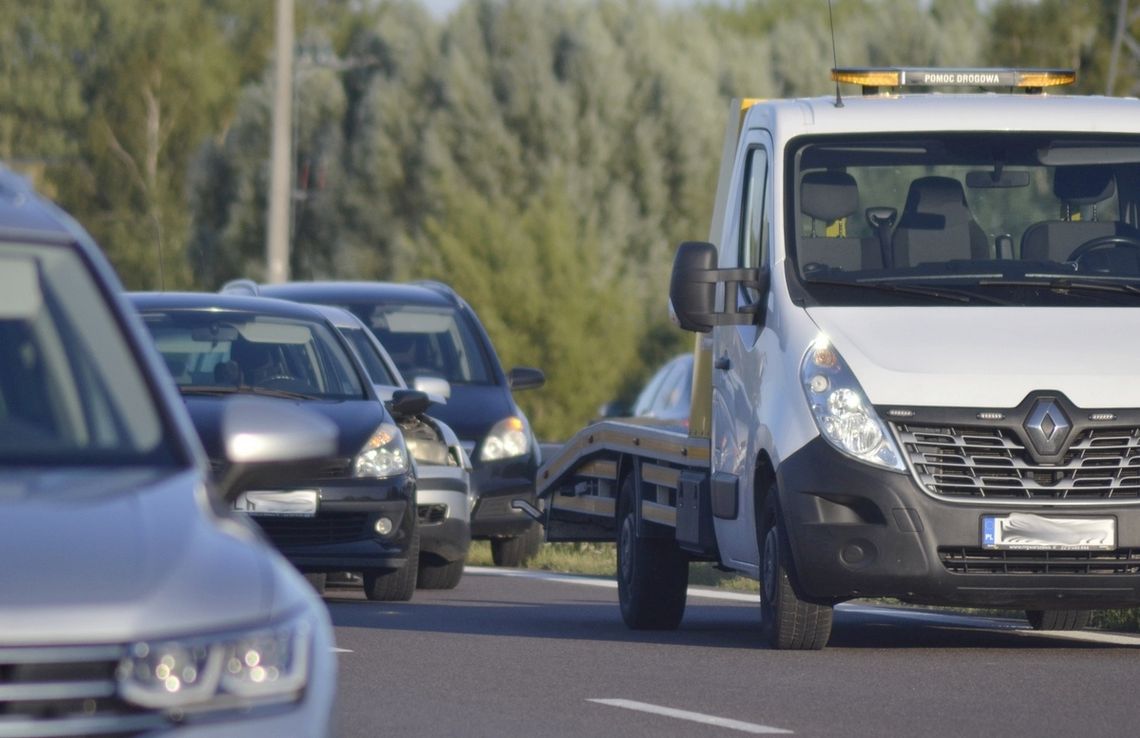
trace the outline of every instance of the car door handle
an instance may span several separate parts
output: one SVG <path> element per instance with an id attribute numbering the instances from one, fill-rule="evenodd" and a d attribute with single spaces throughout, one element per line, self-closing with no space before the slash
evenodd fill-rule
<path id="1" fill-rule="evenodd" d="M 728 371 L 731 367 L 731 361 L 728 356 L 721 356 L 716 359 L 714 363 L 714 367 L 719 370 Z"/>

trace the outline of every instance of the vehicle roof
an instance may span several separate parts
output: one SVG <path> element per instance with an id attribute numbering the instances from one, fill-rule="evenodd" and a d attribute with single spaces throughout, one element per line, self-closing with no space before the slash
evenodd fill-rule
<path id="1" fill-rule="evenodd" d="M 342 302 L 376 302 L 457 307 L 460 303 L 454 292 L 440 283 L 402 283 L 371 281 L 321 281 L 317 282 L 295 282 L 273 285 L 260 285 L 259 290 L 262 295 L 291 299 Z"/>
<path id="2" fill-rule="evenodd" d="M 323 315 L 337 328 L 368 329 L 361 320 L 348 310 L 331 305 L 315 303 L 305 303 L 310 307 Z M 277 298 L 265 298 L 268 299 L 279 299 Z"/>
<path id="3" fill-rule="evenodd" d="M 836 107 L 836 96 L 760 101 L 750 107 L 745 118 L 744 128 L 768 128 L 784 139 L 799 135 L 839 133 L 984 131 L 989 132 L 1018 131 L 1093 133 L 1140 133 L 1140 99 L 1119 97 L 1010 93 L 952 94 L 927 93 L 919 94 L 849 95 L 842 98 L 842 107 Z"/>
<path id="4" fill-rule="evenodd" d="M 322 322 L 329 320 L 312 305 L 267 297 L 190 292 L 128 292 L 128 297 L 139 311 L 154 310 L 200 310 L 219 309 L 240 312 L 244 312 Z"/>

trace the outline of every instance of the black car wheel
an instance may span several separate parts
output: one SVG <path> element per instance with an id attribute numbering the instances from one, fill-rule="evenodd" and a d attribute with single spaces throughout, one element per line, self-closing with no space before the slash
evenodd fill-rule
<path id="1" fill-rule="evenodd" d="M 617 561 L 617 570 L 619 601 L 623 619 L 627 626 L 636 630 L 672 630 L 678 627 L 683 617 L 686 602 L 689 567 L 688 559 L 672 539 L 639 537 L 637 533 L 635 507 L 636 498 L 633 477 L 625 478 L 621 488 Z"/>
<path id="2" fill-rule="evenodd" d="M 419 550 L 419 529 L 415 526 L 407 552 L 407 563 L 398 569 L 384 569 L 365 571 L 363 575 L 363 587 L 367 599 L 377 601 L 407 601 L 411 599 L 417 586 Z"/>
<path id="3" fill-rule="evenodd" d="M 495 566 L 508 567 L 520 567 L 526 564 L 540 549 L 543 542 L 541 528 L 535 524 L 530 526 L 523 535 L 509 538 L 499 538 L 490 540 L 491 546 L 492 559 Z"/>
<path id="4" fill-rule="evenodd" d="M 794 650 L 818 650 L 825 646 L 831 634 L 833 611 L 831 606 L 815 604 L 801 599 L 796 590 L 791 556 L 777 502 L 777 490 L 774 485 L 769 489 L 761 519 L 759 542 L 760 557 L 762 630 L 770 648 Z"/>
<path id="5" fill-rule="evenodd" d="M 433 556 L 421 556 L 419 564 L 417 587 L 421 589 L 434 589 L 439 590 L 455 588 L 459 583 L 464 572 L 464 559 L 448 562 Z"/>

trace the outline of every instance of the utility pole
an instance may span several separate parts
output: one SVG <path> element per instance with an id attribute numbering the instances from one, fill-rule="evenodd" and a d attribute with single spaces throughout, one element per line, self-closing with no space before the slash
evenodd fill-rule
<path id="1" fill-rule="evenodd" d="M 267 227 L 267 264 L 266 281 L 271 284 L 286 282 L 289 278 L 290 244 L 290 210 L 292 187 L 292 164 L 291 160 L 293 60 L 294 52 L 294 0 L 276 0 L 275 73 L 269 203 Z"/>
<path id="2" fill-rule="evenodd" d="M 1129 0 L 1121 0 L 1118 7 L 1116 28 L 1114 35 L 1105 94 L 1110 95 L 1119 94 L 1130 96 L 1140 94 L 1140 87 L 1134 83 L 1127 89 L 1122 90 L 1118 93 L 1115 89 L 1122 50 L 1127 50 L 1134 65 L 1140 60 L 1140 43 L 1132 33 L 1130 29 L 1140 17 L 1140 8 L 1129 10 Z"/>

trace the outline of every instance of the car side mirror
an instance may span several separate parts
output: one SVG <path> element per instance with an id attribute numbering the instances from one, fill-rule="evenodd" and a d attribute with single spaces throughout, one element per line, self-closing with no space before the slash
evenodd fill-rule
<path id="1" fill-rule="evenodd" d="M 431 398 L 424 391 L 400 389 L 393 392 L 391 398 L 386 404 L 391 414 L 396 418 L 411 417 L 424 413 L 432 403 Z"/>
<path id="2" fill-rule="evenodd" d="M 231 499 L 241 492 L 252 489 L 279 487 L 297 478 L 312 475 L 337 454 L 338 429 L 332 421 L 311 411 L 291 405 L 252 397 L 236 397 L 228 400 L 222 416 L 223 445 L 229 466 L 219 485 L 224 499 Z"/>
<path id="3" fill-rule="evenodd" d="M 545 376 L 543 372 L 537 368 L 527 367 L 514 367 L 508 373 L 507 377 L 508 385 L 511 390 L 523 390 L 541 388 L 545 383 Z"/>
<path id="4" fill-rule="evenodd" d="M 419 376 L 414 378 L 413 383 L 413 388 L 429 395 L 435 395 L 444 399 L 445 401 L 450 398 L 451 388 L 450 383 L 445 379 L 441 377 L 429 376 Z"/>
<path id="5" fill-rule="evenodd" d="M 684 242 L 677 248 L 670 283 L 670 304 L 671 316 L 682 329 L 697 332 L 709 332 L 715 325 L 753 325 L 762 320 L 762 310 L 768 285 L 768 273 L 756 268 L 717 269 L 717 249 L 713 244 L 704 242 Z M 742 287 L 760 291 L 759 301 L 738 307 L 737 296 Z M 725 306 L 718 308 L 716 297 L 718 284 L 724 284 Z"/>

